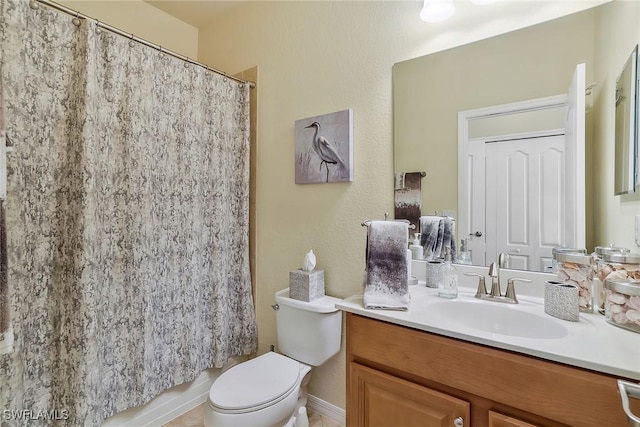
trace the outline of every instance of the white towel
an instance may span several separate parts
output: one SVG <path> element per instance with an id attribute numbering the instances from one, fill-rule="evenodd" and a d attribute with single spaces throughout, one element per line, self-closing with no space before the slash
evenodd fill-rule
<path id="1" fill-rule="evenodd" d="M 363 297 L 364 306 L 368 309 L 408 310 L 410 301 L 408 285 L 407 251 L 408 241 L 408 223 L 398 221 L 372 221 L 368 226 L 367 249 L 367 269 Z"/>

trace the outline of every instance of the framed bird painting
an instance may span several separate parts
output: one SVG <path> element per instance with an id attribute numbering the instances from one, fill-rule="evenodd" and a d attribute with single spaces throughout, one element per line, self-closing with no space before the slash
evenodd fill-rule
<path id="1" fill-rule="evenodd" d="M 345 110 L 295 121 L 295 184 L 303 184 L 338 182 L 348 182 L 353 181 L 353 113 L 351 109 Z"/>

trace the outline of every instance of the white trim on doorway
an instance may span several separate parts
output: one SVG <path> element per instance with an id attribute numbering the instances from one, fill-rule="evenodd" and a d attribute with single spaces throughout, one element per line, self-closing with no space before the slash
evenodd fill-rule
<path id="1" fill-rule="evenodd" d="M 555 108 L 565 108 L 567 100 L 567 94 L 539 98 L 523 101 L 486 107 L 458 112 L 458 223 L 458 239 L 464 238 L 479 230 L 473 230 L 468 214 L 471 202 L 469 190 L 463 183 L 470 183 L 469 169 L 467 164 L 469 155 L 468 146 L 470 140 L 469 125 L 472 120 L 503 116 Z M 500 137 L 486 139 L 495 139 L 499 141 Z"/>

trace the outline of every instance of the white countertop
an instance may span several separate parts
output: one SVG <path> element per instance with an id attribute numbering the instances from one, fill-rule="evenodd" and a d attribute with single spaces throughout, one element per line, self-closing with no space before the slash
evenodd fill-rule
<path id="1" fill-rule="evenodd" d="M 355 295 L 337 303 L 336 307 L 344 311 L 387 322 L 449 337 L 533 356 L 552 361 L 640 381 L 640 334 L 608 324 L 600 313 L 588 314 L 581 313 L 578 323 L 557 319 L 544 313 L 544 302 L 542 298 L 518 294 L 519 304 L 515 305 L 484 301 L 474 299 L 475 289 L 460 287 L 457 301 L 462 301 L 503 306 L 518 310 L 522 310 L 552 319 L 567 329 L 567 334 L 559 338 L 526 338 L 484 331 L 459 322 L 447 321 L 446 316 L 436 316 L 428 313 L 429 305 L 443 299 L 438 297 L 436 289 L 428 288 L 422 284 L 410 286 L 412 301 L 408 311 L 377 310 L 364 309 L 362 295 Z"/>

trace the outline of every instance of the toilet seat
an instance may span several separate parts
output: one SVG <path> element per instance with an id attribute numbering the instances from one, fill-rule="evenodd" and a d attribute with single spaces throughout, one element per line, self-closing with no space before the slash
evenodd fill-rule
<path id="1" fill-rule="evenodd" d="M 300 363 L 285 356 L 273 352 L 269 352 L 248 361 L 239 364 L 224 372 L 213 384 L 209 392 L 209 403 L 215 411 L 223 413 L 243 413 L 255 411 L 275 404 L 284 399 L 295 390 L 300 378 Z"/>

